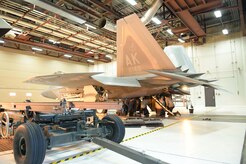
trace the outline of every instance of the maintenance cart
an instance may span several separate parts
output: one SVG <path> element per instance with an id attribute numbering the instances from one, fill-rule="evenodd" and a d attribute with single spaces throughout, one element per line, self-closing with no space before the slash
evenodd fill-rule
<path id="1" fill-rule="evenodd" d="M 2 138 L 11 136 L 14 136 L 13 144 L 13 148 L 14 156 L 16 163 L 21 164 L 29 164 L 33 163 L 37 164 L 41 164 L 43 161 L 46 153 L 46 149 L 50 149 L 57 146 L 75 141 L 84 140 L 90 141 L 93 137 L 105 138 L 114 142 L 119 143 L 123 140 L 125 133 L 125 128 L 123 123 L 119 117 L 115 115 L 108 115 L 101 119 L 98 118 L 96 114 L 96 110 L 72 109 L 65 109 L 64 110 L 62 106 L 58 106 L 62 112 L 58 113 L 45 113 L 36 111 L 32 109 L 31 105 L 27 105 L 24 110 L 15 108 L 10 109 L 6 109 L 2 107 L 0 110 L 0 134 Z"/>

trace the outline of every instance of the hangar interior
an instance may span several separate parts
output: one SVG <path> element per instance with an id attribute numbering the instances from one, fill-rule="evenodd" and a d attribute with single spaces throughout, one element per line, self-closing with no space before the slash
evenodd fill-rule
<path id="1" fill-rule="evenodd" d="M 197 73 L 204 73 L 201 78 L 213 81 L 212 84 L 216 85 L 215 89 L 210 90 L 205 86 L 189 87 L 190 95 L 178 96 L 174 110 L 181 113 L 180 117 L 169 117 L 160 119 L 164 126 L 159 127 L 139 126 L 126 127 L 125 137 L 121 145 L 137 150 L 143 155 L 148 155 L 164 163 L 246 163 L 245 153 L 246 121 L 246 29 L 245 23 L 246 19 L 246 2 L 242 0 L 131 0 L 6 0 L 0 1 L 0 30 L 5 30 L 1 21 L 5 21 L 11 26 L 11 30 L 0 38 L 0 102 L 8 103 L 30 101 L 33 102 L 59 102 L 59 100 L 49 99 L 40 94 L 50 86 L 27 83 L 23 83 L 28 79 L 37 76 L 65 73 L 102 72 L 109 77 L 117 77 L 117 21 L 135 13 L 154 38 L 163 51 L 168 46 L 183 46 Z M 44 163 L 89 163 L 93 162 L 102 163 L 139 163 L 131 159 L 107 149 L 101 149 L 98 145 L 91 142 L 82 141 L 47 150 Z M 0 163 L 15 163 L 12 147 L 12 137 L 0 139 Z M 189 108 L 194 108 L 194 112 L 190 113 Z"/>

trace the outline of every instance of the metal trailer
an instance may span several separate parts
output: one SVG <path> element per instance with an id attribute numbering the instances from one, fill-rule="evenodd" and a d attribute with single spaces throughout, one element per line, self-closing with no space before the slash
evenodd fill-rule
<path id="1" fill-rule="evenodd" d="M 8 137 L 9 134 L 14 135 L 13 146 L 14 157 L 17 164 L 41 164 L 45 158 L 46 150 L 58 146 L 75 141 L 85 140 L 94 142 L 99 145 L 126 156 L 142 163 L 165 163 L 165 162 L 119 144 L 123 139 L 125 135 L 125 128 L 121 119 L 115 115 L 107 115 L 103 118 L 99 119 L 96 114 L 96 110 L 71 110 L 67 111 L 61 103 L 61 107 L 56 106 L 55 111 L 59 108 L 65 112 L 52 114 L 50 113 L 44 113 L 34 109 L 32 109 L 29 102 L 27 106 L 26 105 L 24 110 L 16 108 L 18 105 L 11 103 L 13 104 L 6 104 L 3 106 L 9 105 L 15 108 L 11 109 L 0 108 L 0 133 L 2 137 Z M 44 109 L 40 103 L 38 104 L 32 103 L 33 106 L 37 105 L 36 108 Z M 22 106 L 28 103 L 21 103 Z M 43 103 L 47 108 L 47 104 Z"/>
<path id="2" fill-rule="evenodd" d="M 96 110 L 71 110 L 61 113 L 54 114 L 50 114 L 38 112 L 33 112 L 30 106 L 26 106 L 26 110 L 10 110 L 2 108 L 0 110 L 1 117 L 0 118 L 0 133 L 2 137 L 7 137 L 14 134 L 13 147 L 14 156 L 16 163 L 21 164 L 32 164 L 30 163 L 40 164 L 43 162 L 45 155 L 46 149 L 50 149 L 53 147 L 59 146 L 65 143 L 69 143 L 74 141 L 85 140 L 91 141 L 93 137 L 98 137 L 105 138 L 114 142 L 119 143 L 122 141 L 125 135 L 125 128 L 123 123 L 119 117 L 115 115 L 108 115 L 101 119 L 98 118 L 96 114 Z"/>

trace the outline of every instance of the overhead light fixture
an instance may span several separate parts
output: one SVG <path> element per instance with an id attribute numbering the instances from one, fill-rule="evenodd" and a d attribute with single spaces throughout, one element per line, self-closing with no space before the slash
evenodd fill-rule
<path id="1" fill-rule="evenodd" d="M 171 35 L 173 35 L 173 33 L 171 29 L 167 29 L 166 31 Z"/>
<path id="2" fill-rule="evenodd" d="M 0 40 L 0 44 L 2 44 L 6 42 L 4 40 Z"/>
<path id="3" fill-rule="evenodd" d="M 18 35 L 22 34 L 22 29 L 16 28 L 17 27 L 13 28 L 9 31 L 15 34 L 19 34 Z"/>
<path id="4" fill-rule="evenodd" d="M 105 57 L 111 59 L 112 61 L 113 57 L 110 55 L 106 55 Z"/>
<path id="5" fill-rule="evenodd" d="M 40 52 L 44 50 L 40 49 L 42 48 L 32 47 L 32 50 L 36 51 L 40 51 Z"/>
<path id="6" fill-rule="evenodd" d="M 15 92 L 11 92 L 10 91 L 9 96 L 13 97 L 17 95 L 16 94 Z"/>
<path id="7" fill-rule="evenodd" d="M 59 44 L 61 43 L 54 40 L 50 39 L 49 38 L 49 42 L 53 43 L 54 44 Z"/>
<path id="8" fill-rule="evenodd" d="M 161 25 L 161 21 L 156 17 L 153 17 L 151 20 L 155 23 L 159 25 L 160 23 Z"/>
<path id="9" fill-rule="evenodd" d="M 49 39 L 49 42 L 53 43 L 54 45 L 55 43 L 55 41 L 51 39 Z"/>
<path id="10" fill-rule="evenodd" d="M 26 97 L 31 97 L 32 95 L 32 93 L 26 93 Z"/>
<path id="11" fill-rule="evenodd" d="M 187 85 L 182 85 L 181 89 L 185 91 L 189 91 L 187 90 L 189 89 Z"/>
<path id="12" fill-rule="evenodd" d="M 183 39 L 179 38 L 178 37 L 178 41 L 182 43 L 186 43 L 185 42 Z"/>
<path id="13" fill-rule="evenodd" d="M 11 29 L 11 30 L 19 32 L 23 32 L 21 31 L 23 30 L 15 27 Z"/>
<path id="14" fill-rule="evenodd" d="M 135 5 L 138 3 L 134 0 L 126 0 L 127 2 L 134 6 Z"/>
<path id="15" fill-rule="evenodd" d="M 214 10 L 214 14 L 216 18 L 218 18 L 222 16 L 221 11 L 220 10 L 216 10 L 215 12 Z"/>
<path id="16" fill-rule="evenodd" d="M 72 56 L 71 54 L 64 54 L 64 57 L 69 58 L 73 57 Z"/>
<path id="17" fill-rule="evenodd" d="M 15 34 L 18 34 L 19 35 L 23 33 L 21 32 L 11 30 L 9 31 Z"/>
<path id="18" fill-rule="evenodd" d="M 229 33 L 227 29 L 223 29 L 222 32 L 225 36 L 226 35 Z"/>
<path id="19" fill-rule="evenodd" d="M 88 59 L 87 62 L 94 63 L 94 60 Z"/>
<path id="20" fill-rule="evenodd" d="M 71 12 L 69 12 L 59 8 L 52 3 L 50 2 L 44 2 L 40 0 L 23 0 L 25 1 L 40 7 L 41 8 L 42 8 L 48 11 L 52 12 L 68 19 L 81 24 L 85 23 L 86 21 L 80 17 L 79 17 L 75 15 Z"/>
<path id="21" fill-rule="evenodd" d="M 89 28 L 95 29 L 97 28 L 89 24 L 84 24 L 87 26 L 87 30 Z"/>

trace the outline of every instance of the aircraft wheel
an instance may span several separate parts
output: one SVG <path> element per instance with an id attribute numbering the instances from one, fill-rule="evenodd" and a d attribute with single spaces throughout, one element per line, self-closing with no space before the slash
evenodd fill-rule
<path id="1" fill-rule="evenodd" d="M 20 125 L 17 129 L 14 138 L 13 146 L 14 156 L 16 163 L 21 164 L 42 164 L 45 156 L 46 150 L 46 144 L 43 132 L 40 126 L 34 123 L 28 122 L 27 123 Z"/>
<path id="2" fill-rule="evenodd" d="M 0 133 L 2 138 L 7 138 L 9 135 L 9 124 L 10 126 L 9 122 L 10 124 L 9 120 L 10 122 L 9 116 L 7 112 L 3 112 L 0 118 Z"/>
<path id="3" fill-rule="evenodd" d="M 109 132 L 109 134 L 105 137 L 108 139 L 117 143 L 120 143 L 123 139 L 125 135 L 125 127 L 122 121 L 118 116 L 114 115 L 108 115 L 103 118 L 103 120 L 109 121 L 107 122 L 109 123 L 105 124 L 106 128 Z"/>

